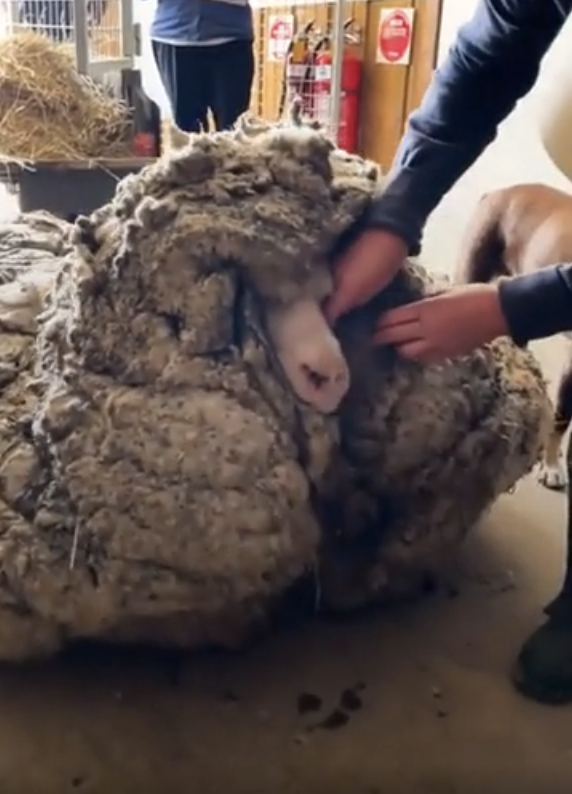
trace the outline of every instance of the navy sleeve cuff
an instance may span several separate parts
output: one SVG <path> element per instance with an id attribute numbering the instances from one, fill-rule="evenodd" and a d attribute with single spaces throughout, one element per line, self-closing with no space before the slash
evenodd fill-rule
<path id="1" fill-rule="evenodd" d="M 398 172 L 380 195 L 376 196 L 366 210 L 361 221 L 362 228 L 371 229 L 379 229 L 391 231 L 404 240 L 408 247 L 410 256 L 417 256 L 420 250 L 423 226 L 426 220 L 426 213 L 421 209 L 417 200 L 417 192 L 414 182 L 414 176 L 407 168 Z"/>
<path id="2" fill-rule="evenodd" d="M 572 330 L 572 291 L 570 283 L 564 274 L 564 266 L 554 266 L 532 273 L 507 279 L 502 279 L 499 283 L 499 295 L 502 309 L 509 328 L 510 334 L 515 343 L 522 346 L 533 340 L 545 338 L 564 331 Z"/>

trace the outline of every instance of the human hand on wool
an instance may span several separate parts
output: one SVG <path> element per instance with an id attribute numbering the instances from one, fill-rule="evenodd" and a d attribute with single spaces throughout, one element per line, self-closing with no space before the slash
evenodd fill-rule
<path id="1" fill-rule="evenodd" d="M 437 295 L 384 312 L 378 322 L 373 340 L 379 346 L 394 346 L 403 357 L 424 363 L 436 362 L 456 356 L 467 354 L 482 345 L 508 333 L 507 323 L 502 310 L 497 286 L 491 284 L 474 284 L 452 288 Z"/>
<path id="2" fill-rule="evenodd" d="M 399 236 L 387 231 L 371 229 L 363 232 L 343 254 L 334 263 L 334 292 L 325 307 L 326 317 L 332 325 L 342 316 L 354 309 L 364 305 L 391 283 L 403 265 L 408 252 L 407 244 Z"/>

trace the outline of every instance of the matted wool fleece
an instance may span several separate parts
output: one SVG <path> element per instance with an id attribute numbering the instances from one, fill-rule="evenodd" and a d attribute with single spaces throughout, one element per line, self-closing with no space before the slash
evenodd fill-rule
<path id="1" fill-rule="evenodd" d="M 317 609 L 344 609 L 411 595 L 500 494 L 511 488 L 537 461 L 550 419 L 550 406 L 535 358 L 505 339 L 446 365 L 422 368 L 372 348 L 367 340 L 379 306 L 370 306 L 344 321 L 339 329 L 353 384 L 338 414 L 327 417 L 298 403 L 284 378 L 265 330 L 264 311 L 268 303 L 298 298 L 327 276 L 326 254 L 380 186 L 376 167 L 336 151 L 318 131 L 244 127 L 235 132 L 206 136 L 120 183 L 114 201 L 72 229 L 46 216 L 27 216 L 0 231 L 1 259 L 29 258 L 29 267 L 0 289 L 0 496 L 0 658 L 17 660 L 55 652 L 74 638 L 94 638 L 185 647 L 238 644 L 267 623 L 275 608 L 298 582 L 313 582 Z M 434 288 L 424 269 L 412 263 L 381 299 L 386 306 L 406 302 Z M 57 259 L 48 290 L 44 278 Z"/>

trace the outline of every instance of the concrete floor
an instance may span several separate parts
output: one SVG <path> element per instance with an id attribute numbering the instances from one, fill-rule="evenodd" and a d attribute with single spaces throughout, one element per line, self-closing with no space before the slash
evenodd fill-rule
<path id="1" fill-rule="evenodd" d="M 569 794 L 572 784 L 572 708 L 546 708 L 526 701 L 512 691 L 507 672 L 523 640 L 540 621 L 542 605 L 556 593 L 562 568 L 565 496 L 541 489 L 531 477 L 511 496 L 504 497 L 465 545 L 448 587 L 421 604 L 364 616 L 351 622 L 311 625 L 272 636 L 239 656 L 194 657 L 181 660 L 104 653 L 86 654 L 50 665 L 26 669 L 0 669 L 0 793 L 5 794 L 128 794 L 196 792 L 202 794 L 230 791 L 234 794 L 479 794 L 493 787 L 533 794 L 546 788 L 552 794 Z M 444 208 L 441 231 L 433 226 L 428 239 L 429 252 L 446 267 L 456 240 Z M 538 347 L 550 375 L 558 371 L 563 346 L 558 340 L 549 340 Z M 341 697 L 357 708 L 346 724 L 337 726 L 336 709 Z M 0 208 L 9 206 L 0 196 Z"/>
<path id="2" fill-rule="evenodd" d="M 343 623 L 311 625 L 270 637 L 240 656 L 195 657 L 182 661 L 101 653 L 34 669 L 0 671 L 0 789 L 3 794 L 62 794 L 69 791 L 125 794 L 232 791 L 238 794 L 321 794 L 480 794 L 502 780 L 504 790 L 536 794 L 548 785 L 551 794 L 569 794 L 572 783 L 572 708 L 545 708 L 523 700 L 510 687 L 506 674 L 523 638 L 538 622 L 542 605 L 555 593 L 561 566 L 564 497 L 543 491 L 530 481 L 504 499 L 466 545 L 450 586 L 424 603 Z M 336 728 L 314 727 L 332 716 L 342 696 L 358 707 L 346 724 Z M 310 694 L 322 700 L 320 711 L 299 714 L 299 704 L 313 705 Z"/>

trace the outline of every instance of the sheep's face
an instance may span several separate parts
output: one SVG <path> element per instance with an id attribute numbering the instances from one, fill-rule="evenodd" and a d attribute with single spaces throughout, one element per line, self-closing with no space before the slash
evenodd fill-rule
<path id="1" fill-rule="evenodd" d="M 311 129 L 266 129 L 249 137 L 235 132 L 199 137 L 187 147 L 121 182 L 113 202 L 86 223 L 77 224 L 82 257 L 97 283 L 98 302 L 93 321 L 103 326 L 102 312 L 108 312 L 115 335 L 125 328 L 121 347 L 91 333 L 84 335 L 93 366 L 113 364 L 131 384 L 152 377 L 181 379 L 191 358 L 220 360 L 224 350 L 233 364 L 251 352 L 242 333 L 252 323 L 249 331 L 273 348 L 273 355 L 297 398 L 322 413 L 334 413 L 349 390 L 350 378 L 344 355 L 320 308 L 333 286 L 327 261 L 339 238 L 363 212 L 376 185 L 376 171 L 359 160 L 337 153 L 331 142 Z"/>
<path id="2" fill-rule="evenodd" d="M 304 297 L 283 305 L 274 305 L 267 308 L 266 317 L 268 332 L 281 365 L 292 389 L 298 398 L 322 413 L 329 414 L 336 410 L 349 389 L 350 381 L 349 370 L 339 343 L 333 334 L 316 299 Z"/>

